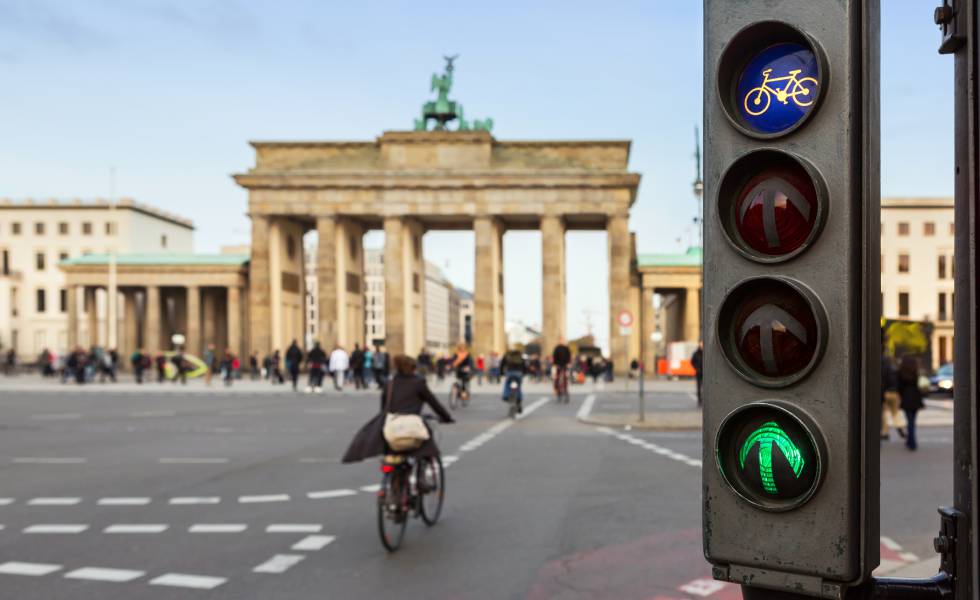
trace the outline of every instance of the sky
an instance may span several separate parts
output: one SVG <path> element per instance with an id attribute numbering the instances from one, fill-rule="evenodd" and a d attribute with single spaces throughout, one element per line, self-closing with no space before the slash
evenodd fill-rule
<path id="1" fill-rule="evenodd" d="M 451 97 L 463 103 L 468 118 L 492 117 L 498 139 L 632 139 L 630 169 L 643 175 L 631 220 L 640 252 L 680 252 L 697 241 L 693 195 L 695 128 L 700 126 L 702 103 L 702 3 L 696 0 L 486 2 L 462 3 L 376 0 L 372 2 L 300 1 L 0 0 L 0 196 L 17 199 L 128 196 L 194 219 L 198 252 L 248 242 L 247 194 L 229 178 L 255 162 L 249 140 L 371 140 L 386 130 L 409 130 L 429 92 L 431 74 L 442 70 L 444 54 L 459 54 Z M 927 0 L 882 1 L 882 194 L 886 196 L 952 195 L 952 57 L 937 55 L 939 36 L 931 17 L 934 3 Z M 568 303 L 567 332 L 571 338 L 584 333 L 590 324 L 603 345 L 608 334 L 606 244 L 603 232 L 571 232 L 567 240 Z M 541 323 L 541 246 L 537 232 L 510 232 L 504 237 L 506 318 Z M 473 236 L 467 232 L 436 232 L 425 235 L 424 254 L 462 288 L 473 288 Z M 379 247 L 384 238 L 372 232 L 365 244 Z"/>

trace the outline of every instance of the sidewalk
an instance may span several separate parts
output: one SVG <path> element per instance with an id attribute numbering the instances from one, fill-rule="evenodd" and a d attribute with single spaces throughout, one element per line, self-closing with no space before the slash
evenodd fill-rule
<path id="1" fill-rule="evenodd" d="M 639 418 L 639 393 L 637 381 L 630 381 L 629 391 L 625 391 L 622 385 L 615 386 L 617 389 L 596 390 L 608 392 L 595 395 L 594 402 L 583 406 L 578 415 L 579 421 L 589 424 L 610 427 L 646 430 L 699 430 L 701 426 L 701 411 L 697 408 L 695 383 L 691 380 L 646 380 L 644 384 L 645 417 L 642 422 Z"/>

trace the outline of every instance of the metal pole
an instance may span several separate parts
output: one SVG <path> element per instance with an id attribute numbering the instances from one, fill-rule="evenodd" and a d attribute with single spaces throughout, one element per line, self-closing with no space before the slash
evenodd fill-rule
<path id="1" fill-rule="evenodd" d="M 639 402 L 639 422 L 645 422 L 645 401 L 644 390 L 645 368 L 644 361 L 639 361 L 639 382 L 638 386 Z"/>

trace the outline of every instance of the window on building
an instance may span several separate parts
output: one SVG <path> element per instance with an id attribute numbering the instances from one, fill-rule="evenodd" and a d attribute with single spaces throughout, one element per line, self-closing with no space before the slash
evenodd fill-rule
<path id="1" fill-rule="evenodd" d="M 947 344 L 947 336 L 938 336 L 939 364 L 944 364 L 950 361 L 948 359 Z"/>
<path id="2" fill-rule="evenodd" d="M 116 223 L 108 220 L 105 224 L 105 235 L 115 235 L 117 230 Z"/>
<path id="3" fill-rule="evenodd" d="M 68 309 L 68 300 L 67 289 L 63 288 L 59 290 L 59 309 L 61 313 L 66 313 Z"/>
<path id="4" fill-rule="evenodd" d="M 20 235 L 21 231 L 21 224 L 18 222 L 15 222 L 11 223 L 11 234 L 14 235 Z"/>
<path id="5" fill-rule="evenodd" d="M 924 236 L 935 236 L 935 222 L 925 222 L 923 225 L 923 232 Z"/>
<path id="6" fill-rule="evenodd" d="M 92 233 L 92 223 L 90 222 L 83 222 L 82 225 L 82 234 L 85 235 L 91 235 Z"/>
<path id="7" fill-rule="evenodd" d="M 164 235 L 161 235 L 160 242 L 161 248 L 167 248 L 167 237 L 164 233 Z"/>
<path id="8" fill-rule="evenodd" d="M 59 222 L 59 234 L 63 235 L 67 235 L 69 232 L 69 226 L 68 222 Z"/>
<path id="9" fill-rule="evenodd" d="M 39 272 L 45 270 L 45 265 L 46 267 L 45 260 L 46 258 L 44 252 L 37 252 L 36 255 L 36 268 Z"/>
<path id="10" fill-rule="evenodd" d="M 907 317 L 909 314 L 909 292 L 899 292 L 898 297 L 898 308 L 899 316 L 903 317 Z"/>
<path id="11" fill-rule="evenodd" d="M 44 313 L 46 309 L 46 295 L 44 289 L 36 289 L 36 313 Z"/>
<path id="12" fill-rule="evenodd" d="M 44 235 L 45 231 L 45 224 L 42 222 L 35 222 L 35 234 L 38 235 Z"/>
<path id="13" fill-rule="evenodd" d="M 938 255 L 938 279 L 946 279 L 946 255 Z"/>
<path id="14" fill-rule="evenodd" d="M 910 259 L 908 254 L 900 254 L 898 257 L 898 273 L 908 273 L 910 265 Z"/>
<path id="15" fill-rule="evenodd" d="M 68 252 L 62 251 L 59 254 L 59 261 L 63 261 L 68 260 L 69 256 Z"/>
<path id="16" fill-rule="evenodd" d="M 2 269 L 2 275 L 10 275 L 10 259 L 8 250 L 4 249 L 2 252 Z"/>
<path id="17" fill-rule="evenodd" d="M 897 226 L 899 236 L 908 236 L 910 228 L 908 222 L 899 222 Z"/>
<path id="18" fill-rule="evenodd" d="M 18 316 L 18 287 L 11 287 L 10 294 L 10 298 L 11 314 L 14 318 Z"/>
<path id="19" fill-rule="evenodd" d="M 947 313 L 947 298 L 945 292 L 939 292 L 938 297 L 938 321 L 946 321 L 948 316 Z"/>

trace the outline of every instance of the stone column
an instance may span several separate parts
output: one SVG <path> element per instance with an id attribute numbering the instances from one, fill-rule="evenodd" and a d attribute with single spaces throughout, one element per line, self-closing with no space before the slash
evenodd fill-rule
<path id="1" fill-rule="evenodd" d="M 271 351 L 271 316 L 270 277 L 270 252 L 269 237 L 270 221 L 269 217 L 262 215 L 252 215 L 252 242 L 249 275 L 250 287 L 249 294 L 250 308 L 249 312 L 250 320 L 250 332 L 252 343 L 252 349 L 257 351 L 263 356 Z"/>
<path id="2" fill-rule="evenodd" d="M 683 332 L 685 341 L 693 342 L 697 342 L 701 340 L 700 323 L 700 288 L 691 287 L 686 289 L 684 309 L 684 328 Z"/>
<path id="3" fill-rule="evenodd" d="M 410 299 L 406 292 L 410 283 L 406 282 L 406 272 L 405 239 L 407 237 L 404 220 L 399 217 L 387 217 L 384 221 L 385 242 L 384 253 L 385 301 L 385 343 L 390 356 L 406 352 L 405 340 L 407 325 L 406 304 Z"/>
<path id="4" fill-rule="evenodd" d="M 74 350 L 78 345 L 78 296 L 77 292 L 79 286 L 75 285 L 69 285 L 66 289 L 68 316 L 67 314 L 68 323 L 67 338 L 68 350 Z"/>
<path id="5" fill-rule="evenodd" d="M 236 285 L 227 287 L 227 334 L 228 346 L 234 354 L 240 357 L 242 353 L 241 346 L 242 335 L 241 334 L 241 313 L 240 288 Z"/>
<path id="6" fill-rule="evenodd" d="M 475 355 L 483 354 L 488 356 L 493 352 L 503 353 L 506 343 L 503 318 L 503 266 L 502 237 L 505 229 L 497 218 L 482 215 L 474 220 L 475 248 L 475 272 L 473 330 L 473 351 Z"/>
<path id="7" fill-rule="evenodd" d="M 542 328 L 543 354 L 549 354 L 555 345 L 565 338 L 566 306 L 565 239 L 565 224 L 562 216 L 542 216 L 540 227 L 542 243 Z"/>
<path id="8" fill-rule="evenodd" d="M 425 318 L 425 265 L 423 247 L 424 226 L 417 221 L 412 220 L 405 223 L 405 254 L 408 259 L 406 281 L 408 288 L 406 292 L 406 334 L 405 343 L 406 353 L 412 356 L 416 355 L 426 343 Z"/>
<path id="9" fill-rule="evenodd" d="M 162 320 L 160 298 L 160 288 L 157 286 L 147 286 L 146 291 L 145 313 L 143 321 L 144 325 L 144 339 L 147 352 L 156 353 L 164 349 L 161 345 L 160 335 L 162 326 Z"/>
<path id="10" fill-rule="evenodd" d="M 203 350 L 210 344 L 215 344 L 216 351 L 221 351 L 218 348 L 219 341 L 217 338 L 217 303 L 214 289 L 204 288 L 201 299 L 203 322 L 202 326 L 203 338 L 197 351 L 203 353 Z"/>
<path id="11" fill-rule="evenodd" d="M 656 321 L 653 305 L 654 288 L 650 287 L 642 287 L 641 295 L 640 320 L 641 344 L 641 354 L 645 372 L 648 376 L 656 373 L 655 354 L 656 356 L 656 345 L 652 339 L 652 335 L 655 331 Z"/>
<path id="12" fill-rule="evenodd" d="M 186 318 L 187 322 L 185 334 L 186 339 L 185 343 L 185 347 L 188 352 L 195 355 L 200 356 L 202 351 L 201 330 L 201 313 L 200 306 L 201 290 L 197 285 L 186 286 Z"/>
<path id="13" fill-rule="evenodd" d="M 84 300 L 87 313 L 87 322 L 88 336 L 87 345 L 90 347 L 98 344 L 98 323 L 97 288 L 90 286 L 85 286 L 84 290 L 85 300 Z"/>
<path id="14" fill-rule="evenodd" d="M 131 289 L 126 289 L 123 293 L 124 302 L 123 323 L 123 352 L 120 353 L 123 358 L 127 359 L 138 347 L 138 321 L 136 295 L 135 291 Z M 123 363 L 130 366 L 127 360 Z"/>
<path id="15" fill-rule="evenodd" d="M 610 356 L 616 373 L 624 373 L 628 371 L 629 362 L 628 351 L 629 336 L 625 336 L 620 333 L 620 326 L 617 319 L 619 313 L 630 308 L 629 296 L 630 282 L 630 237 L 628 227 L 628 215 L 611 215 L 607 221 L 607 237 L 609 272 L 609 344 Z"/>
<path id="16" fill-rule="evenodd" d="M 334 216 L 322 216 L 317 219 L 318 242 L 316 270 L 317 284 L 318 321 L 318 335 L 321 343 L 327 352 L 331 351 L 337 343 L 337 328 L 339 295 L 339 271 L 337 267 L 337 223 Z"/>

